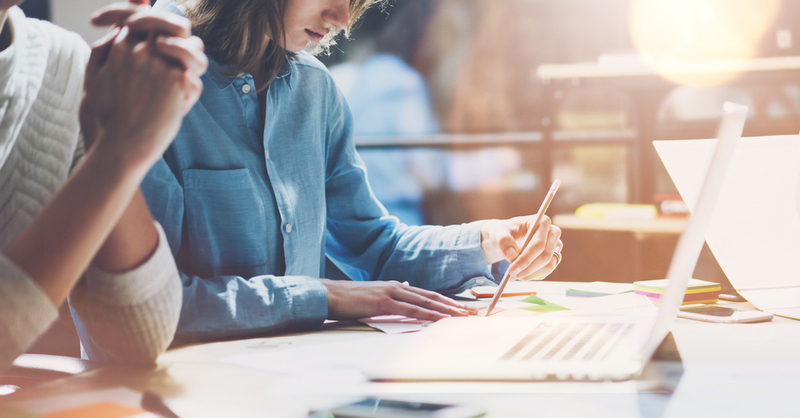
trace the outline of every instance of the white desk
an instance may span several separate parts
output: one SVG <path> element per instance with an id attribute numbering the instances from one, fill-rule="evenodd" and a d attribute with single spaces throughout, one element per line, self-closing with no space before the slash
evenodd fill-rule
<path id="1" fill-rule="evenodd" d="M 50 383 L 14 397 L 33 398 L 123 385 L 136 390 L 150 390 L 161 394 L 180 417 L 305 417 L 308 409 L 331 405 L 366 395 L 376 395 L 389 398 L 446 403 L 474 403 L 486 408 L 488 417 L 514 417 L 529 416 L 552 417 L 788 417 L 800 414 L 795 398 L 800 391 L 800 322 L 776 317 L 773 322 L 758 324 L 714 324 L 678 319 L 673 332 L 685 369 L 675 392 L 658 386 L 658 381 L 603 383 L 539 382 L 410 382 L 402 383 L 368 382 L 352 370 L 330 367 L 326 370 L 316 365 L 358 364 L 358 349 L 343 357 L 340 345 L 356 343 L 364 349 L 390 336 L 360 326 L 354 327 L 343 324 L 328 324 L 320 332 L 194 345 L 172 350 L 161 356 L 159 369 L 147 371 L 118 369 L 98 371 Z M 273 371 L 225 363 L 232 355 L 263 353 L 262 365 L 274 364 Z"/>

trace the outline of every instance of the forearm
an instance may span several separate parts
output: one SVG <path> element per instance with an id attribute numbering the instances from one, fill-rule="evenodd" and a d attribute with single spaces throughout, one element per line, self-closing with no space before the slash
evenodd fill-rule
<path id="1" fill-rule="evenodd" d="M 437 226 L 412 226 L 398 225 L 387 227 L 371 241 L 358 241 L 360 237 L 371 236 L 366 234 L 341 233 L 345 230 L 329 219 L 328 234 L 326 238 L 326 255 L 337 262 L 344 273 L 355 280 L 388 280 L 407 281 L 413 286 L 448 294 L 458 293 L 470 287 L 481 284 L 493 278 L 480 246 L 480 223 L 475 223 L 443 227 Z M 354 242 L 359 251 L 350 251 Z M 382 223 L 381 218 L 369 222 Z"/>
<path id="2" fill-rule="evenodd" d="M 155 251 L 159 243 L 158 232 L 141 191 L 137 190 L 124 212 L 95 257 L 92 264 L 102 270 L 109 272 L 121 272 L 130 270 L 144 263 Z"/>
<path id="3" fill-rule="evenodd" d="M 31 281 L 27 274 L 6 258 L 0 255 L 0 271 L 3 283 L 0 287 L 0 373 L 20 354 L 24 352 L 39 336 L 45 332 L 58 316 L 58 310 L 36 284 Z"/>
<path id="4" fill-rule="evenodd" d="M 319 279 L 301 276 L 259 276 L 248 279 L 236 276 L 219 276 L 205 279 L 182 274 L 183 288 L 183 303 L 176 338 L 183 343 L 204 340 L 217 340 L 290 330 L 296 331 L 318 327 L 327 317 L 328 309 L 325 291 Z"/>
<path id="5" fill-rule="evenodd" d="M 96 147 L 90 151 L 82 165 L 77 168 L 72 176 L 48 203 L 34 220 L 5 250 L 6 256 L 30 276 L 42 289 L 56 306 L 60 305 L 99 249 L 121 216 L 136 190 L 146 168 L 138 164 L 128 164 Z"/>

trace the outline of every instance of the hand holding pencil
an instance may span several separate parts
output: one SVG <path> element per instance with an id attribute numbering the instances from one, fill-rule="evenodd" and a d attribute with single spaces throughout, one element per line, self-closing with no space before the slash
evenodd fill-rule
<path id="1" fill-rule="evenodd" d="M 482 248 L 486 257 L 487 263 L 491 264 L 504 258 L 512 262 L 502 280 L 495 296 L 486 313 L 487 317 L 494 308 L 508 282 L 514 278 L 543 278 L 554 270 L 560 261 L 560 254 L 563 244 L 560 239 L 561 232 L 559 228 L 551 224 L 550 219 L 544 214 L 555 195 L 561 181 L 556 180 L 548 192 L 535 218 L 531 223 L 531 217 L 516 218 L 506 221 L 489 221 L 482 227 Z M 517 241 L 523 235 L 521 246 Z M 502 256 L 497 256 L 498 251 Z"/>

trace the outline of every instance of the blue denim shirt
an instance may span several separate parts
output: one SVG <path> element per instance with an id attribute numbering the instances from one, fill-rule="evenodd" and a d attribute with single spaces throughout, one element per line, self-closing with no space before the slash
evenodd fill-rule
<path id="1" fill-rule="evenodd" d="M 492 278 L 480 247 L 480 223 L 446 227 L 405 225 L 387 214 L 368 186 L 367 173 L 353 145 L 351 113 L 325 67 L 309 54 L 301 53 L 296 61 L 287 62 L 283 73 L 268 86 L 265 115 L 261 115 L 252 75 L 224 76 L 214 61 L 203 78 L 204 90 L 200 99 L 186 117 L 175 140 L 141 185 L 154 218 L 163 226 L 181 274 L 184 296 L 177 336 L 181 340 L 216 339 L 319 326 L 328 315 L 327 299 L 319 277 L 324 277 L 326 257 L 353 280 L 396 280 L 445 293 L 456 293 Z M 156 7 L 179 13 L 169 1 L 160 0 Z"/>

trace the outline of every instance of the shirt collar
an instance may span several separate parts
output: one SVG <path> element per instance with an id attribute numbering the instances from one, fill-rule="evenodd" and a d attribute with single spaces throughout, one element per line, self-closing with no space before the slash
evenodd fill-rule
<path id="1" fill-rule="evenodd" d="M 206 75 L 217 85 L 219 89 L 224 89 L 233 83 L 238 78 L 234 75 L 225 75 L 231 69 L 231 65 L 221 65 L 211 58 L 209 56 L 209 67 Z M 293 66 L 289 59 L 285 59 L 281 71 L 273 81 L 286 78 L 286 83 L 291 87 L 289 82 L 292 69 Z"/>

